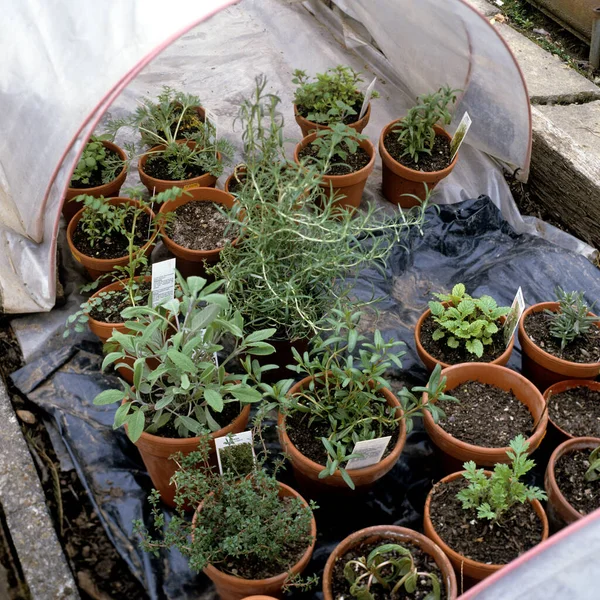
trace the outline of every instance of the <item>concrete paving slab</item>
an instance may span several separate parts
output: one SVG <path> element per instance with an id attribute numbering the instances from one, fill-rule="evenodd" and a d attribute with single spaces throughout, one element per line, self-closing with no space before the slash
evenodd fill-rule
<path id="1" fill-rule="evenodd" d="M 55 531 L 46 505 L 42 488 L 26 443 L 18 423 L 3 382 L 0 380 L 0 467 L 0 499 L 13 543 L 33 600 L 79 600 L 79 594 Z"/>

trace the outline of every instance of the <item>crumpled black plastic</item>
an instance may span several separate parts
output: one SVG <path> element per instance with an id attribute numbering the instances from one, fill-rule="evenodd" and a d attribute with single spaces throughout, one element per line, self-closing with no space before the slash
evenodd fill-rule
<path id="1" fill-rule="evenodd" d="M 385 337 L 404 340 L 407 347 L 399 380 L 413 383 L 425 382 L 426 373 L 415 352 L 413 336 L 414 325 L 434 291 L 448 290 L 461 281 L 472 295 L 489 293 L 505 306 L 511 303 L 520 285 L 528 304 L 551 299 L 557 284 L 569 290 L 584 290 L 590 303 L 600 298 L 600 272 L 583 257 L 562 249 L 538 237 L 516 234 L 487 196 L 457 204 L 441 206 L 438 213 L 430 208 L 422 236 L 413 232 L 406 244 L 411 250 L 399 246 L 394 247 L 385 276 L 370 268 L 361 273 L 355 291 L 357 297 L 369 298 L 374 290 L 386 297 L 377 307 L 380 313 L 375 323 Z M 101 390 L 117 386 L 117 377 L 100 373 L 101 349 L 99 344 L 80 344 L 43 357 L 13 374 L 13 381 L 18 388 L 53 417 L 79 475 L 90 496 L 111 540 L 152 599 L 191 600 L 210 590 L 210 583 L 204 576 L 191 574 L 184 559 L 178 552 L 164 553 L 159 561 L 143 553 L 132 533 L 132 520 L 148 518 L 149 508 L 146 500 L 151 484 L 136 449 L 121 430 L 113 431 L 112 424 L 115 406 L 93 406 L 93 399 Z M 321 573 L 326 560 L 337 543 L 353 531 L 375 524 L 394 524 L 420 529 L 424 499 L 431 485 L 441 474 L 427 435 L 418 425 L 410 435 L 400 459 L 392 471 L 364 496 L 350 496 L 324 503 L 316 513 L 319 536 L 309 572 Z M 508 366 L 520 370 L 521 357 L 517 342 Z M 287 471 L 281 479 L 294 485 L 292 473 Z M 295 596 L 322 597 L 319 591 Z M 278 448 L 273 432 L 270 437 L 272 448 Z"/>

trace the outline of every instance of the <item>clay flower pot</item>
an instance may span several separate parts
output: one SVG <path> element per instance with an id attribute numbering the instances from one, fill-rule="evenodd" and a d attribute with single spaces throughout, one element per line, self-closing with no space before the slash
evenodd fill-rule
<path id="1" fill-rule="evenodd" d="M 547 509 L 549 518 L 555 529 L 560 529 L 580 519 L 584 516 L 569 503 L 562 493 L 557 483 L 555 476 L 555 467 L 558 460 L 565 455 L 578 450 L 586 450 L 590 451 L 600 446 L 600 438 L 586 437 L 568 439 L 562 443 L 555 449 L 550 458 L 545 472 L 544 485 L 548 498 L 548 502 Z"/>
<path id="2" fill-rule="evenodd" d="M 326 467 L 317 463 L 305 456 L 294 446 L 287 433 L 285 416 L 279 412 L 278 419 L 278 430 L 279 440 L 284 452 L 288 456 L 297 480 L 315 493 L 339 491 L 344 492 L 352 492 L 344 481 L 338 469 L 333 475 L 319 480 L 319 473 Z M 378 463 L 364 468 L 347 470 L 357 490 L 365 490 L 391 470 L 400 456 L 406 440 L 406 429 L 404 421 L 401 421 L 399 435 L 393 450 Z M 309 376 L 296 383 L 287 393 L 292 396 L 307 387 L 313 378 Z M 393 393 L 386 388 L 382 388 L 379 393 L 384 396 L 389 406 L 400 407 L 400 403 Z"/>
<path id="3" fill-rule="evenodd" d="M 323 182 L 321 186 L 326 192 L 333 191 L 336 196 L 344 196 L 335 200 L 334 204 L 345 208 L 356 209 L 360 204 L 362 196 L 368 177 L 373 170 L 375 161 L 375 149 L 372 143 L 368 140 L 362 140 L 358 142 L 360 147 L 368 153 L 370 160 L 367 165 L 358 171 L 344 175 L 322 176 Z M 299 153 L 316 139 L 317 134 L 313 133 L 304 138 L 296 147 L 294 153 L 294 159 L 296 163 L 300 164 L 300 160 Z"/>
<path id="4" fill-rule="evenodd" d="M 163 223 L 160 227 L 163 243 L 176 258 L 177 268 L 185 278 L 194 275 L 205 275 L 204 263 L 213 264 L 218 262 L 222 248 L 217 248 L 210 250 L 194 250 L 186 248 L 178 244 L 170 238 Z M 226 192 L 210 187 L 194 187 L 179 197 L 162 204 L 158 214 L 166 214 L 175 210 L 180 206 L 193 202 L 213 202 L 221 205 L 228 209 L 232 208 L 235 200 L 234 196 Z M 232 244 L 238 242 L 236 237 Z"/>
<path id="5" fill-rule="evenodd" d="M 261 598 L 280 597 L 282 593 L 282 588 L 290 573 L 295 575 L 303 572 L 309 564 L 315 545 L 317 532 L 315 519 L 312 515 L 310 535 L 313 541 L 297 563 L 291 567 L 289 571 L 266 579 L 258 580 L 248 580 L 225 573 L 210 565 L 203 570 L 204 574 L 208 576 L 215 585 L 217 593 L 222 600 L 241 600 L 248 597 Z M 290 497 L 299 498 L 307 507 L 308 505 L 302 496 L 290 487 L 279 482 L 280 489 L 279 493 L 280 497 Z M 202 504 L 197 509 L 201 510 Z M 193 520 L 196 521 L 196 513 Z"/>
<path id="6" fill-rule="evenodd" d="M 202 187 L 214 187 L 218 178 L 208 173 L 188 179 L 176 181 L 174 180 L 164 180 L 155 178 L 147 174 L 144 169 L 146 162 L 153 154 L 165 149 L 165 145 L 158 145 L 153 147 L 145 154 L 140 157 L 138 164 L 138 171 L 141 182 L 147 188 L 151 195 L 157 194 L 173 187 L 187 188 L 187 186 Z M 184 140 L 177 140 L 176 143 L 181 144 L 186 143 L 191 148 L 195 148 L 196 142 L 188 141 Z M 218 159 L 221 160 L 221 154 L 217 152 Z"/>
<path id="7" fill-rule="evenodd" d="M 331 128 L 327 125 L 319 124 L 308 120 L 300 115 L 295 104 L 293 105 L 294 111 L 294 116 L 296 121 L 300 127 L 302 132 L 302 136 L 305 137 L 317 131 Z M 348 126 L 360 133 L 364 130 L 369 121 L 371 113 L 371 103 L 369 103 L 366 111 L 363 117 L 359 120 L 349 124 Z"/>
<path id="8" fill-rule="evenodd" d="M 174 454 L 181 452 L 185 455 L 197 450 L 200 439 L 199 437 L 184 438 L 167 438 L 143 432 L 141 436 L 135 444 L 139 451 L 154 486 L 160 493 L 162 501 L 174 508 L 175 486 L 170 481 L 177 469 L 177 464 L 169 458 Z M 210 435 L 211 455 L 211 464 L 217 465 L 214 438 L 222 437 L 232 433 L 239 433 L 245 430 L 248 422 L 251 407 L 248 403 L 243 408 L 239 416 L 226 426 Z"/>
<path id="9" fill-rule="evenodd" d="M 600 393 L 600 382 L 588 380 L 567 380 L 556 383 L 551 386 L 544 392 L 543 396 L 547 404 L 552 396 L 577 387 L 585 387 Z M 557 444 L 576 437 L 559 426 L 549 417 L 549 431 L 552 431 L 553 437 Z"/>
<path id="10" fill-rule="evenodd" d="M 420 317 L 416 324 L 414 336 L 417 353 L 420 358 L 429 372 L 432 372 L 437 364 L 441 365 L 442 369 L 453 366 L 437 359 L 428 352 L 421 343 L 421 332 L 424 322 L 431 316 L 431 310 L 427 309 Z M 487 364 L 507 365 L 514 346 L 514 334 L 509 344 L 505 351 L 497 358 Z M 503 316 L 499 318 L 502 325 L 504 324 L 506 318 Z M 443 303 L 445 307 L 448 303 Z"/>
<path id="11" fill-rule="evenodd" d="M 224 187 L 224 191 L 228 193 L 233 193 L 230 188 L 236 179 L 241 179 L 243 182 L 246 171 L 246 167 L 242 165 L 238 165 L 234 170 L 228 177 L 225 182 Z"/>
<path id="12" fill-rule="evenodd" d="M 385 147 L 384 141 L 388 133 L 403 119 L 396 119 L 388 124 L 381 133 L 379 141 L 379 150 L 382 160 L 382 182 L 383 194 L 387 200 L 404 208 L 409 208 L 420 204 L 415 198 L 402 196 L 409 193 L 423 200 L 426 196 L 424 182 L 430 191 L 442 180 L 450 175 L 458 160 L 458 152 L 450 165 L 441 171 L 425 172 L 409 168 L 396 161 L 389 153 Z M 443 135 L 451 141 L 451 137 L 441 126 L 434 126 L 437 135 Z"/>
<path id="13" fill-rule="evenodd" d="M 533 418 L 535 425 L 534 432 L 528 439 L 530 454 L 539 446 L 546 432 L 548 417 L 543 396 L 531 382 L 518 373 L 502 366 L 485 363 L 462 363 L 442 370 L 442 376 L 447 378 L 446 393 L 452 396 L 452 390 L 461 384 L 470 381 L 477 381 L 494 386 L 508 392 L 511 391 L 518 400 L 527 407 Z M 427 432 L 434 443 L 442 452 L 445 457 L 447 469 L 454 465 L 461 465 L 465 462 L 472 460 L 480 467 L 492 467 L 498 463 L 511 463 L 506 453 L 511 448 L 486 448 L 464 442 L 447 433 L 440 425 L 436 424 L 428 411 L 424 411 L 424 424 Z M 428 395 L 424 393 L 424 402 L 428 402 Z"/>
<path id="14" fill-rule="evenodd" d="M 480 581 L 491 575 L 506 565 L 487 564 L 475 561 L 464 556 L 455 551 L 447 545 L 437 532 L 431 519 L 430 508 L 433 495 L 436 487 L 455 480 L 462 476 L 463 471 L 451 474 L 445 477 L 432 488 L 425 502 L 424 515 L 424 532 L 426 536 L 438 545 L 449 559 L 458 575 L 464 574 L 465 579 L 473 581 Z M 542 506 L 538 500 L 530 501 L 543 526 L 542 537 L 542 541 L 548 538 L 549 532 L 549 527 L 547 518 Z M 486 475 L 490 476 L 492 472 L 486 471 Z"/>
<path id="15" fill-rule="evenodd" d="M 83 265 L 90 276 L 94 280 L 106 273 L 113 271 L 116 266 L 126 266 L 129 262 L 129 255 L 113 259 L 99 259 L 85 255 L 78 250 L 74 245 L 72 239 L 73 235 L 85 208 L 81 208 L 75 215 L 70 222 L 67 229 L 67 241 L 71 252 L 74 258 Z M 128 198 L 118 197 L 109 199 L 110 205 L 126 204 L 138 206 L 138 201 Z M 149 256 L 154 246 L 157 233 L 155 228 L 154 233 L 148 242 L 141 249 L 146 256 Z M 152 221 L 155 217 L 154 213 L 146 207 L 145 211 L 150 217 Z"/>
<path id="16" fill-rule="evenodd" d="M 68 225 L 71 220 L 80 209 L 82 205 L 76 202 L 70 202 L 73 198 L 79 195 L 90 195 L 96 197 L 102 196 L 106 198 L 117 197 L 122 186 L 126 179 L 127 173 L 125 165 L 115 179 L 109 183 L 94 187 L 88 188 L 78 188 L 68 187 L 65 197 L 63 201 L 62 213 Z M 103 141 L 102 144 L 108 149 L 118 154 L 123 161 L 128 160 L 125 151 L 115 144 L 108 141 Z"/>
<path id="17" fill-rule="evenodd" d="M 584 379 L 595 379 L 600 373 L 600 362 L 592 363 L 575 363 L 557 357 L 545 351 L 533 342 L 526 332 L 524 325 L 526 317 L 532 313 L 542 312 L 546 309 L 556 313 L 559 308 L 559 302 L 542 302 L 527 308 L 523 313 L 519 322 L 518 335 L 523 354 L 523 373 L 537 385 L 542 390 L 553 384 L 563 380 Z M 596 325 L 600 327 L 600 320 Z M 591 317 L 594 313 L 588 313 Z"/>
<path id="18" fill-rule="evenodd" d="M 438 546 L 425 536 L 410 529 L 392 525 L 381 525 L 366 528 L 358 531 L 345 538 L 334 550 L 327 560 L 323 575 L 323 588 L 324 600 L 335 600 L 332 592 L 333 572 L 336 562 L 342 558 L 347 552 L 362 543 L 370 544 L 382 539 L 393 539 L 395 543 L 405 545 L 409 550 L 415 546 L 425 553 L 432 557 L 443 575 L 440 585 L 445 589 L 447 600 L 453 600 L 457 598 L 458 592 L 456 577 L 450 561 Z"/>

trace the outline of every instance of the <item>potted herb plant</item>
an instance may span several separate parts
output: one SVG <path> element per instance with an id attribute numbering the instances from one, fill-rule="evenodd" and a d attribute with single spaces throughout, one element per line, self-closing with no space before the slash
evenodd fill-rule
<path id="1" fill-rule="evenodd" d="M 467 294 L 465 286 L 461 283 L 454 286 L 450 294 L 433 293 L 437 300 L 429 302 L 429 309 L 421 315 L 415 328 L 415 341 L 418 355 L 430 372 L 438 363 L 444 368 L 463 362 L 487 362 L 504 365 L 508 362 L 514 345 L 514 336 L 507 344 L 504 338 L 503 325 L 511 307 L 499 307 L 492 297 L 484 295 L 479 298 L 474 298 Z"/>
<path id="2" fill-rule="evenodd" d="M 325 193 L 334 203 L 353 210 L 359 206 L 367 179 L 374 167 L 375 159 L 375 148 L 368 138 L 342 123 L 333 124 L 329 129 L 323 129 L 304 138 L 296 147 L 294 154 L 294 160 L 301 165 L 313 162 L 322 177 L 321 187 L 324 188 Z"/>
<path id="3" fill-rule="evenodd" d="M 467 581 L 479 581 L 499 570 L 503 566 L 548 537 L 548 521 L 539 501 L 547 499 L 545 493 L 539 488 L 525 484 L 520 480 L 534 467 L 534 462 L 528 458 L 528 444 L 523 436 L 518 436 L 511 442 L 507 454 L 510 461 L 495 465 L 493 472 L 477 469 L 475 463 L 471 461 L 464 464 L 465 471 L 454 473 L 446 477 L 436 484 L 430 492 L 425 503 L 424 522 L 424 533 L 438 545 L 449 558 L 457 573 L 463 573 Z"/>
<path id="4" fill-rule="evenodd" d="M 452 366 L 443 370 L 442 374 L 446 379 L 446 389 L 458 402 L 447 403 L 441 399 L 437 400 L 446 413 L 435 422 L 429 411 L 423 413 L 425 429 L 434 443 L 441 452 L 446 472 L 452 472 L 465 461 L 473 461 L 479 466 L 490 466 L 507 461 L 508 442 L 520 434 L 526 436 L 531 452 L 539 446 L 546 432 L 548 416 L 543 396 L 533 384 L 520 374 L 503 366 L 481 363 L 465 363 Z M 425 392 L 424 402 L 428 402 L 428 396 Z"/>
<path id="5" fill-rule="evenodd" d="M 158 214 L 171 217 L 159 226 L 163 242 L 168 249 L 177 259 L 177 269 L 185 276 L 205 274 L 205 264 L 212 264 L 218 261 L 222 249 L 226 244 L 234 243 L 238 233 L 222 211 L 233 208 L 234 196 L 221 190 L 201 187 L 187 190 L 188 194 L 162 204 Z"/>
<path id="6" fill-rule="evenodd" d="M 366 528 L 351 534 L 337 546 L 327 561 L 323 576 L 323 592 L 325 600 L 340 600 L 351 598 L 362 600 L 374 600 L 378 598 L 391 598 L 412 597 L 427 600 L 454 600 L 458 594 L 456 577 L 450 561 L 437 545 L 423 535 L 407 528 L 390 525 L 381 525 Z"/>
<path id="7" fill-rule="evenodd" d="M 197 448 L 200 437 L 209 436 L 214 451 L 213 438 L 242 431 L 247 424 L 251 403 L 260 401 L 263 395 L 246 382 L 247 376 L 228 372 L 236 358 L 246 354 L 246 364 L 259 381 L 263 367 L 250 364 L 252 354 L 270 355 L 274 347 L 263 341 L 273 335 L 273 330 L 261 330 L 245 336 L 243 319 L 239 312 L 230 310 L 226 296 L 217 292 L 223 283 L 219 281 L 207 285 L 205 278 L 191 277 L 186 280 L 178 278 L 181 295 L 156 307 L 146 306 L 129 307 L 122 311 L 128 333 L 114 332 L 108 343 L 111 350 L 102 363 L 103 369 L 112 364 L 132 371 L 133 387 L 123 382 L 123 390 L 109 389 L 99 394 L 93 402 L 98 405 L 121 403 L 114 417 L 114 428 L 125 426 L 129 439 L 136 444 L 153 482 L 166 503 L 172 506 L 175 490 L 170 482 L 177 466 L 169 457 L 178 451 L 186 454 Z M 233 338 L 233 346 L 224 358 L 216 358 L 214 354 L 222 350 L 223 337 L 227 334 Z M 149 367 L 148 358 L 158 361 L 157 367 Z"/>
<path id="8" fill-rule="evenodd" d="M 140 521 L 136 523 L 136 529 L 143 537 L 142 548 L 157 555 L 159 549 L 175 547 L 188 559 L 190 568 L 198 572 L 203 571 L 213 582 L 221 600 L 239 600 L 256 594 L 280 597 L 282 589 L 297 586 L 307 588 L 317 583 L 316 577 L 301 579 L 300 575 L 309 563 L 316 540 L 316 523 L 310 506 L 295 490 L 275 480 L 275 475 L 268 475 L 259 465 L 251 475 L 241 479 L 231 472 L 219 475 L 211 465 L 207 444 L 201 444 L 199 450 L 177 460 L 180 466 L 175 475 L 177 514 L 166 523 L 159 502 L 159 495 L 155 492 L 151 498 L 155 530 L 160 531 L 165 528 L 164 538 L 154 539 Z M 191 522 L 186 513 L 186 506 L 197 507 Z"/>
<path id="9" fill-rule="evenodd" d="M 113 138 L 108 134 L 91 137 L 89 142 L 85 146 L 71 179 L 64 200 L 62 212 L 67 224 L 80 209 L 80 205 L 72 201 L 76 197 L 82 194 L 97 197 L 117 197 L 120 190 L 126 179 L 129 162 L 125 151 L 115 144 Z"/>
<path id="10" fill-rule="evenodd" d="M 371 109 L 370 102 L 364 115 L 360 118 L 360 113 L 364 100 L 364 95 L 357 87 L 362 81 L 361 75 L 348 66 L 339 65 L 329 69 L 324 73 L 316 74 L 312 82 L 305 71 L 299 70 L 294 71 L 292 82 L 297 85 L 294 98 L 294 114 L 296 121 L 301 128 L 303 137 L 337 123 L 344 123 L 360 133 L 365 128 L 369 121 Z M 371 98 L 378 98 L 378 92 L 373 92 Z"/>
<path id="11" fill-rule="evenodd" d="M 546 470 L 544 483 L 548 498 L 547 512 L 550 522 L 555 529 L 559 529 L 576 521 L 600 507 L 600 437 L 581 437 L 567 440 L 558 446 L 551 456 Z"/>
<path id="12" fill-rule="evenodd" d="M 520 320 L 518 334 L 523 353 L 523 370 L 542 390 L 561 380 L 572 379 L 595 379 L 600 373 L 600 330 L 598 318 L 590 310 L 584 299 L 584 293 L 575 291 L 568 293 L 559 287 L 556 291 L 557 302 L 545 302 L 534 305 L 525 310 Z"/>
<path id="13" fill-rule="evenodd" d="M 343 488 L 366 488 L 385 475 L 397 462 L 405 442 L 406 431 L 412 429 L 412 419 L 433 407 L 433 416 L 438 419 L 438 407 L 432 403 L 424 404 L 406 388 L 401 391 L 402 404 L 390 390 L 384 374 L 393 365 L 401 368 L 400 358 L 404 353 L 395 349 L 403 342 L 384 341 L 379 331 L 375 330 L 373 344 L 356 329 L 362 313 L 334 310 L 333 315 L 325 320 L 332 333 L 328 338 L 317 335 L 309 352 L 301 355 L 294 349 L 295 365 L 290 368 L 306 376 L 285 394 L 285 387 L 277 399 L 279 410 L 278 423 L 280 442 L 285 452 L 290 458 L 297 479 L 318 492 Z M 349 461 L 362 456 L 355 446 L 359 441 L 390 437 L 379 463 L 353 469 Z M 414 388 L 414 392 L 427 390 L 432 397 L 447 399 L 443 392 L 445 384 L 438 367 L 426 388 Z"/>
<path id="14" fill-rule="evenodd" d="M 382 159 L 383 193 L 387 200 L 406 208 L 419 203 L 413 196 L 423 199 L 426 193 L 452 172 L 458 160 L 458 154 L 453 158 L 450 152 L 451 136 L 439 125 L 451 123 L 450 106 L 455 103 L 458 90 L 453 90 L 447 85 L 434 93 L 417 97 L 417 104 L 409 110 L 404 118 L 392 121 L 383 129 L 379 141 L 379 149 Z"/>

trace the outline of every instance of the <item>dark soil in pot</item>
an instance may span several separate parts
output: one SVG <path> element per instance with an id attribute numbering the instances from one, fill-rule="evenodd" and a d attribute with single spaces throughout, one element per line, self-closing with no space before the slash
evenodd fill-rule
<path id="1" fill-rule="evenodd" d="M 461 478 L 438 486 L 433 495 L 430 508 L 432 522 L 438 534 L 450 548 L 466 557 L 479 562 L 490 564 L 506 564 L 542 541 L 543 525 L 530 503 L 514 505 L 510 512 L 502 517 L 501 525 L 495 525 L 486 519 L 478 519 L 476 509 L 463 509 L 461 501 L 455 495 L 469 484 L 466 480 Z"/>
<path id="2" fill-rule="evenodd" d="M 443 170 L 451 164 L 450 140 L 442 135 L 436 135 L 432 149 L 430 154 L 421 154 L 417 163 L 412 159 L 410 155 L 402 155 L 405 151 L 405 146 L 400 143 L 397 135 L 390 131 L 385 138 L 384 143 L 385 147 L 394 160 L 408 168 L 418 171 L 427 172 L 434 172 Z"/>
<path id="3" fill-rule="evenodd" d="M 328 454 L 321 440 L 322 437 L 328 437 L 331 432 L 330 426 L 326 423 L 318 422 L 314 422 L 309 426 L 308 421 L 310 414 L 296 412 L 286 416 L 286 431 L 293 445 L 306 457 L 320 465 L 326 465 Z M 375 437 L 381 437 L 392 436 L 382 458 L 382 459 L 389 455 L 393 450 L 397 442 L 399 434 L 399 427 L 392 428 L 384 427 L 381 436 L 377 435 Z"/>
<path id="4" fill-rule="evenodd" d="M 561 359 L 577 363 L 591 363 L 600 362 L 600 328 L 593 326 L 589 333 L 571 342 L 562 351 L 560 347 L 560 340 L 551 336 L 550 331 L 551 317 L 543 312 L 532 312 L 526 316 L 524 323 L 524 327 L 527 334 L 535 344 L 548 353 Z"/>
<path id="5" fill-rule="evenodd" d="M 421 328 L 420 341 L 426 351 L 434 358 L 447 364 L 458 364 L 468 362 L 491 362 L 501 356 L 506 349 L 503 337 L 503 330 L 500 323 L 498 332 L 492 336 L 492 343 L 484 346 L 484 350 L 483 354 L 480 358 L 466 350 L 463 344 L 458 348 L 450 348 L 447 344 L 447 340 L 448 334 L 440 340 L 433 340 L 433 332 L 439 328 L 431 316 L 424 320 Z"/>
<path id="6" fill-rule="evenodd" d="M 345 159 L 338 155 L 334 155 L 331 161 L 331 165 L 325 175 L 329 176 L 344 175 L 359 171 L 368 165 L 371 159 L 368 153 L 363 148 L 358 147 L 355 153 L 349 153 Z M 312 144 L 309 144 L 298 153 L 299 158 L 313 157 L 317 158 L 318 152 L 318 148 Z"/>
<path id="7" fill-rule="evenodd" d="M 332 581 L 332 593 L 334 600 L 351 599 L 350 586 L 343 574 L 344 566 L 348 561 L 368 556 L 371 551 L 384 544 L 398 544 L 398 540 L 393 538 L 381 538 L 375 542 L 359 544 L 347 552 L 337 560 L 333 568 Z M 374 581 L 370 589 L 373 595 L 374 600 L 386 600 L 390 598 L 397 600 L 407 599 L 414 600 L 423 600 L 432 589 L 430 578 L 420 578 L 415 593 L 407 594 L 403 588 L 393 596 Z M 440 582 L 442 600 L 446 599 L 444 576 L 433 558 L 428 554 L 424 552 L 417 546 L 412 544 L 402 543 L 401 545 L 408 549 L 411 553 L 418 572 L 434 573 Z M 393 552 L 383 555 L 387 558 L 401 558 L 400 554 Z"/>
<path id="8" fill-rule="evenodd" d="M 600 437 L 600 392 L 584 386 L 580 386 L 552 395 L 548 403 L 549 418 L 561 429 L 575 437 Z"/>
<path id="9" fill-rule="evenodd" d="M 205 201 L 189 202 L 180 206 L 173 211 L 174 218 L 169 227 L 168 235 L 177 244 L 191 250 L 211 250 L 222 247 L 228 242 L 232 241 L 237 235 L 233 233 L 232 228 L 226 233 L 229 225 L 229 219 L 220 212 L 216 203 Z"/>
<path id="10" fill-rule="evenodd" d="M 89 179 L 89 183 L 85 183 L 78 181 L 70 180 L 69 187 L 76 189 L 81 189 L 83 190 L 104 185 L 103 176 L 104 170 L 103 166 L 99 166 L 91 172 Z M 111 160 L 120 159 L 119 153 L 113 151 L 105 146 L 106 158 Z M 120 171 L 118 171 L 115 176 L 119 175 Z"/>
<path id="11" fill-rule="evenodd" d="M 578 450 L 561 455 L 554 468 L 555 479 L 561 492 L 569 504 L 584 516 L 600 508 L 600 480 L 587 482 L 584 477 L 586 470 L 590 467 L 589 459 L 590 451 Z"/>
<path id="12" fill-rule="evenodd" d="M 108 294 L 102 299 L 101 310 L 97 307 L 93 307 L 89 312 L 89 316 L 98 321 L 109 323 L 120 323 L 124 321 L 121 315 L 122 310 L 131 306 L 130 298 L 127 290 L 123 289 Z M 137 304 L 142 305 L 146 304 L 151 291 L 151 282 L 145 280 L 139 286 L 134 295 L 140 298 Z"/>
<path id="13" fill-rule="evenodd" d="M 150 156 L 146 161 L 142 170 L 148 175 L 156 179 L 171 181 L 179 181 L 173 178 L 169 171 L 169 162 L 159 154 L 158 155 Z M 204 175 L 207 172 L 195 165 L 186 165 L 185 176 L 182 180 L 190 179 Z"/>
<path id="14" fill-rule="evenodd" d="M 241 174 L 236 178 L 233 178 L 229 185 L 229 193 L 238 193 L 243 187 L 245 183 L 245 175 Z"/>
<path id="15" fill-rule="evenodd" d="M 356 114 L 349 115 L 344 118 L 343 121 L 344 124 L 349 125 L 359 120 L 359 116 L 362 105 L 365 97 L 361 94 L 359 98 L 352 107 L 355 110 Z M 306 119 L 308 119 L 308 115 L 310 111 L 301 105 L 297 105 L 296 108 L 299 114 Z M 328 125 L 328 123 L 317 123 L 323 126 Z"/>
<path id="16" fill-rule="evenodd" d="M 518 400 L 512 392 L 508 392 L 494 386 L 476 381 L 469 381 L 447 392 L 459 400 L 459 402 L 441 402 L 440 406 L 446 414 L 446 418 L 440 419 L 439 424 L 447 433 L 464 442 L 487 448 L 500 448 L 507 447 L 510 441 L 520 433 L 529 438 L 534 428 L 534 420 L 527 407 Z"/>
<path id="17" fill-rule="evenodd" d="M 106 236 L 92 246 L 89 243 L 87 235 L 83 232 L 81 219 L 77 225 L 73 233 L 72 241 L 76 249 L 84 255 L 99 259 L 117 259 L 128 255 L 128 247 L 129 243 L 127 239 L 123 234 L 115 233 Z M 154 231 L 151 225 L 151 220 L 149 214 L 143 213 L 137 217 L 136 230 L 134 243 L 140 248 L 145 245 L 150 238 Z M 130 230 L 133 223 L 133 215 L 128 215 L 125 219 L 125 227 Z"/>

